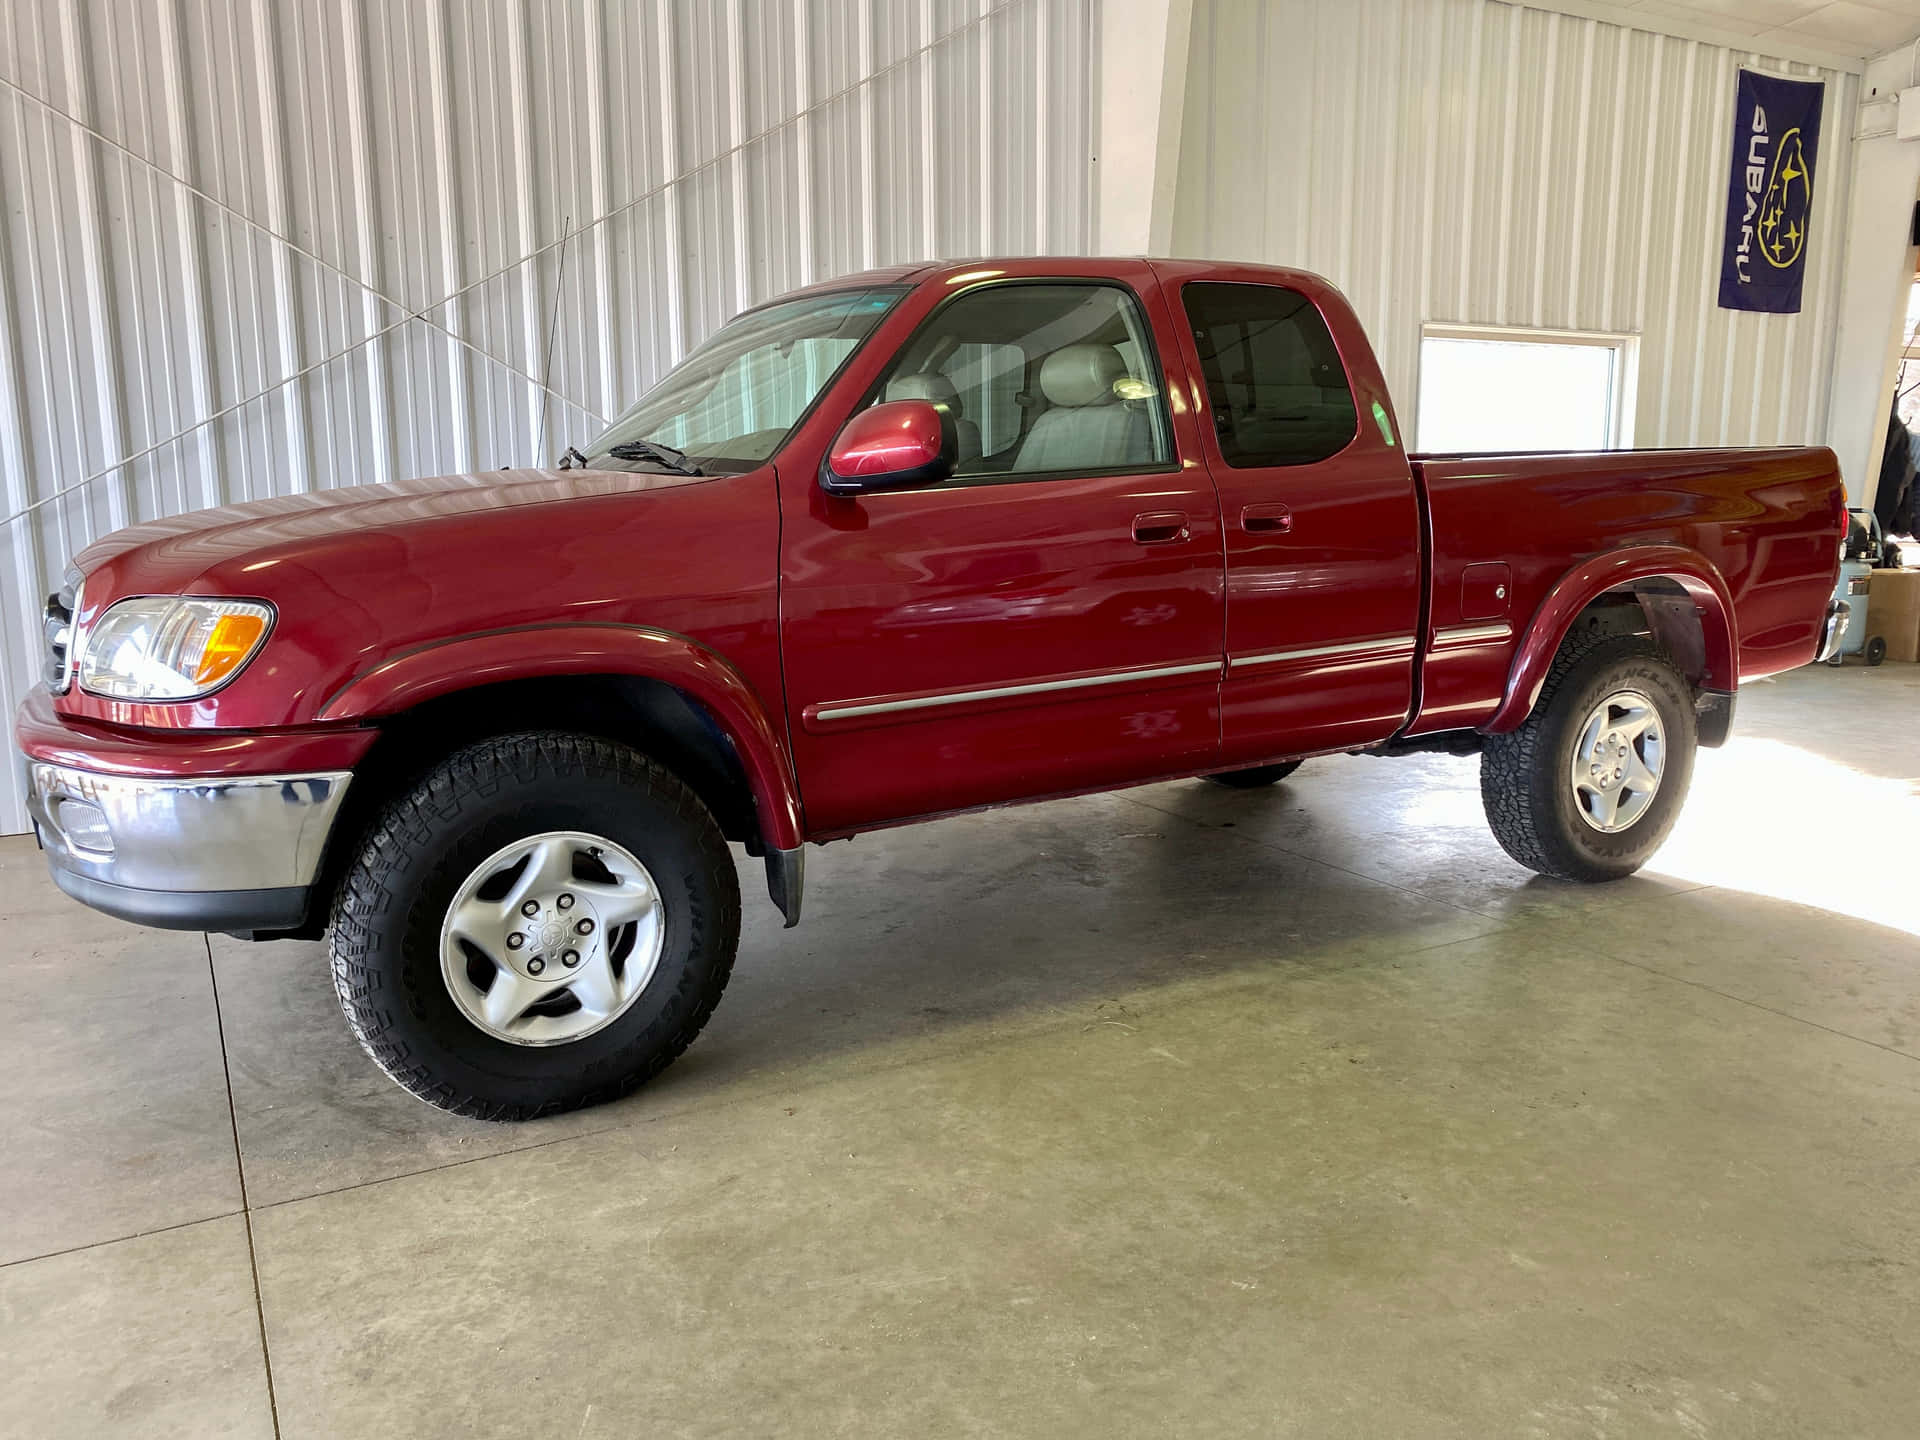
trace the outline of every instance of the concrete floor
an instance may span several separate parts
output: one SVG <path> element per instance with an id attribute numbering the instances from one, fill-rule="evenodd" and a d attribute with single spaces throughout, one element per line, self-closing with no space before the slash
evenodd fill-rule
<path id="1" fill-rule="evenodd" d="M 707 1034 L 658 1084 L 618 1106 L 522 1127 L 451 1121 L 392 1088 L 359 1054 L 333 1004 L 320 947 L 142 932 L 81 910 L 54 892 L 29 841 L 0 841 L 0 911 L 13 952 L 0 993 L 0 1432 L 32 1436 L 907 1435 L 1913 1435 L 1920 1395 L 1920 666 L 1799 672 L 1744 695 L 1737 741 L 1703 757 L 1682 829 L 1641 878 L 1592 890 L 1538 881 L 1504 859 L 1480 822 L 1475 761 L 1327 759 L 1263 795 L 1186 783 L 941 823 L 814 852 L 805 925 L 783 933 L 755 896 L 733 986 Z"/>

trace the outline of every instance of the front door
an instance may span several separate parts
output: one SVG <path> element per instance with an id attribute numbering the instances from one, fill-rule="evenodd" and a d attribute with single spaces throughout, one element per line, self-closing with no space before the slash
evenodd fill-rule
<path id="1" fill-rule="evenodd" d="M 1205 468 L 1179 464 L 1194 441 L 1190 420 L 1169 407 L 1159 359 L 1169 318 L 1142 263 L 1100 284 L 1067 278 L 981 283 L 942 301 L 912 333 L 862 402 L 925 398 L 953 412 L 961 450 L 955 475 L 925 488 L 835 498 L 783 466 L 782 627 L 793 751 L 811 834 L 833 834 L 909 817 L 1110 785 L 1208 765 L 1217 753 L 1223 571 L 1219 514 Z"/>
<path id="2" fill-rule="evenodd" d="M 1323 282 L 1301 275 L 1298 287 L 1178 278 L 1178 266 L 1167 266 L 1168 299 L 1188 321 L 1183 344 L 1200 389 L 1202 443 L 1220 500 L 1227 558 L 1226 675 L 1222 691 L 1223 764 L 1249 764 L 1288 755 L 1365 745 L 1387 739 L 1406 722 L 1412 702 L 1421 584 L 1419 502 L 1370 348 L 1345 301 Z"/>

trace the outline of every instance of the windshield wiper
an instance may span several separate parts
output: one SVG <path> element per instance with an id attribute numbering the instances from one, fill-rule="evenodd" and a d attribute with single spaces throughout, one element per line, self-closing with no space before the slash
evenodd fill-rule
<path id="1" fill-rule="evenodd" d="M 703 475 L 703 471 L 686 453 L 670 446 L 646 440 L 637 440 L 609 446 L 608 454 L 618 459 L 650 462 L 662 465 L 674 472 L 692 476 Z"/>
<path id="2" fill-rule="evenodd" d="M 568 445 L 559 459 L 556 468 L 562 470 L 588 467 L 588 457 L 573 445 Z"/>

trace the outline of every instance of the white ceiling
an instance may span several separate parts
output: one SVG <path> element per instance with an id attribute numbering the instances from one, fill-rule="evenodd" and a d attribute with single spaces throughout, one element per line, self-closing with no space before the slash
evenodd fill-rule
<path id="1" fill-rule="evenodd" d="M 1864 61 L 1920 38 L 1920 0 L 1583 0 L 1558 5 L 1552 0 L 1520 0 L 1544 8 L 1623 20 L 1656 30 L 1674 29 L 1679 33 L 1706 32 L 1731 40 L 1737 38 L 1763 53 L 1817 52 Z"/>

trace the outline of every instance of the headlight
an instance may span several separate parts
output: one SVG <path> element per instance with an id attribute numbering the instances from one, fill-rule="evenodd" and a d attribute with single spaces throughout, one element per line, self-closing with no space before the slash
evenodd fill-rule
<path id="1" fill-rule="evenodd" d="M 272 607 L 262 602 L 205 598 L 143 597 L 123 600 L 109 607 L 84 636 L 79 672 L 81 689 L 106 698 L 142 700 L 173 700 L 195 698 L 218 688 L 241 669 L 263 642 L 275 617 Z"/>

